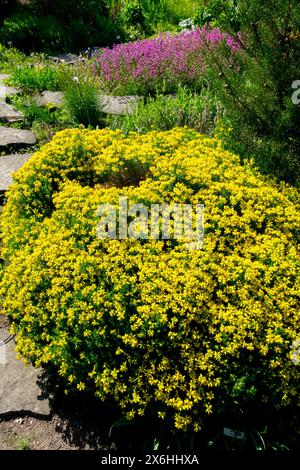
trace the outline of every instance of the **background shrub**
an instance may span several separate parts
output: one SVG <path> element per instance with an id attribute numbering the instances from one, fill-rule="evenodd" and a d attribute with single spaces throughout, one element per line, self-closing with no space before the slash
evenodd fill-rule
<path id="1" fill-rule="evenodd" d="M 66 36 L 67 32 L 67 27 L 65 30 L 63 24 L 59 22 L 59 20 L 53 16 L 48 15 L 44 16 L 37 16 L 29 11 L 20 11 L 8 17 L 4 21 L 0 31 L 0 40 L 5 44 L 9 44 L 23 51 L 46 51 L 64 49 L 68 48 L 68 44 Z"/>
<path id="2" fill-rule="evenodd" d="M 16 5 L 16 1 L 14 0 L 0 0 L 0 19 L 6 17 L 12 10 L 15 6 Z"/>
<path id="3" fill-rule="evenodd" d="M 259 0 L 255 1 L 250 0 L 226 1 L 212 0 L 206 3 L 207 19 L 232 36 L 241 45 L 240 50 L 235 55 L 235 63 L 228 67 L 228 62 L 224 60 L 224 51 L 211 48 L 207 41 L 207 60 L 208 80 L 226 110 L 227 117 L 234 129 L 235 138 L 228 141 L 229 149 L 240 152 L 243 157 L 254 155 L 257 163 L 264 172 L 268 172 L 295 184 L 299 184 L 300 170 L 300 116 L 299 107 L 292 103 L 292 83 L 299 79 L 300 53 L 300 3 L 296 0 L 270 0 L 267 4 Z"/>
<path id="4" fill-rule="evenodd" d="M 177 0 L 175 3 L 170 0 L 108 0 L 107 2 L 112 16 L 120 26 L 122 32 L 123 40 L 132 40 L 144 38 L 145 36 L 162 31 L 169 31 L 178 30 L 178 24 L 182 19 L 192 18 L 195 14 L 199 5 L 202 1 L 196 2 L 192 0 Z"/>
<path id="5" fill-rule="evenodd" d="M 254 404 L 271 409 L 298 406 L 300 369 L 291 361 L 292 343 L 300 336 L 299 307 L 299 195 L 297 191 L 264 179 L 250 166 L 240 166 L 238 157 L 222 149 L 221 143 L 186 128 L 140 135 L 132 133 L 126 138 L 120 131 L 67 130 L 59 133 L 15 175 L 16 183 L 11 187 L 3 216 L 4 255 L 9 262 L 1 284 L 5 313 L 11 318 L 19 352 L 37 366 L 54 365 L 69 389 L 91 390 L 100 398 L 114 398 L 129 418 L 153 412 L 162 419 L 171 419 L 171 428 L 199 430 L 205 417 L 216 411 Z M 99 240 L 95 233 L 98 222 L 96 211 L 100 203 L 118 204 L 120 195 L 129 197 L 129 203 L 205 203 L 205 241 L 203 250 L 189 252 L 184 241 Z"/>
<path id="6" fill-rule="evenodd" d="M 13 10 L 11 15 L 5 17 L 0 32 L 0 41 L 6 44 L 10 44 L 24 51 L 68 51 L 73 50 L 78 51 L 91 46 L 100 46 L 110 44 L 116 41 L 116 29 L 113 22 L 109 17 L 109 13 L 103 0 L 92 0 L 76 2 L 75 3 L 68 0 L 57 0 L 51 1 L 47 0 L 37 1 L 32 1 L 20 4 Z"/>

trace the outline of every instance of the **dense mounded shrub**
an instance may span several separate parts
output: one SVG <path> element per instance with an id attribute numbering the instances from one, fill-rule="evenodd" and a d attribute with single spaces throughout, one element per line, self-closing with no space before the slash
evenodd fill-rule
<path id="1" fill-rule="evenodd" d="M 172 418 L 175 428 L 199 427 L 207 414 L 235 405 L 254 403 L 271 409 L 289 404 L 299 405 L 299 367 L 292 361 L 294 341 L 300 336 L 299 307 L 299 196 L 296 190 L 267 181 L 250 166 L 240 166 L 238 157 L 222 149 L 221 143 L 184 128 L 165 132 L 151 132 L 142 136 L 134 133 L 126 137 L 119 131 L 66 130 L 58 134 L 15 175 L 16 183 L 11 187 L 3 216 L 4 256 L 9 262 L 1 286 L 5 312 L 12 321 L 19 352 L 37 366 L 54 365 L 70 389 L 91 390 L 100 398 L 114 398 L 130 417 L 152 412 L 165 419 Z M 119 195 L 128 197 L 129 203 L 203 203 L 205 207 L 205 237 L 203 250 L 188 251 L 184 240 L 121 240 L 100 239 L 95 235 L 98 223 L 97 208 L 102 203 L 119 204 Z"/>

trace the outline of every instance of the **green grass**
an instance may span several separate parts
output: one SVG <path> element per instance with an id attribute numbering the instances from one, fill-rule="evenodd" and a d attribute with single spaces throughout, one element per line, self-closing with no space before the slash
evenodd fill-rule
<path id="1" fill-rule="evenodd" d="M 31 444 L 29 439 L 25 437 L 18 436 L 16 440 L 16 449 L 21 451 L 30 450 L 30 448 Z"/>

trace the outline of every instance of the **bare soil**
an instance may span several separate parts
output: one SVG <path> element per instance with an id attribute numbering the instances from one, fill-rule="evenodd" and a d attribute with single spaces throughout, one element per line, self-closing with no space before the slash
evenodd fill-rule
<path id="1" fill-rule="evenodd" d="M 71 425 L 70 420 L 62 418 L 56 414 L 49 420 L 44 420 L 27 416 L 24 417 L 8 419 L 0 421 L 0 450 L 71 450 L 82 449 L 86 450 L 93 449 L 111 449 L 115 448 L 114 443 L 108 443 L 105 431 L 97 430 L 92 430 L 89 424 L 80 422 L 80 419 L 73 418 Z"/>

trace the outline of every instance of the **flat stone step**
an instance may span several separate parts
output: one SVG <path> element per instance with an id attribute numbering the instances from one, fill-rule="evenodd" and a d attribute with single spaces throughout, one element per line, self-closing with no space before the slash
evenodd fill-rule
<path id="1" fill-rule="evenodd" d="M 121 96 L 101 95 L 99 98 L 99 102 L 104 113 L 115 115 L 121 115 L 132 114 L 136 108 L 140 99 L 142 99 L 138 96 Z"/>
<path id="2" fill-rule="evenodd" d="M 7 86 L 3 85 L 2 86 L 0 82 L 0 101 L 1 101 L 5 102 L 6 98 L 12 96 L 16 95 L 20 93 L 20 90 L 17 88 Z"/>
<path id="3" fill-rule="evenodd" d="M 4 102 L 0 101 L 0 120 L 8 122 L 14 122 L 21 121 L 23 118 L 23 114 L 20 112 L 16 110 L 10 105 Z"/>
<path id="4" fill-rule="evenodd" d="M 23 166 L 30 158 L 33 154 L 15 154 L 17 155 L 12 155 L 0 156 L 0 191 L 7 191 L 9 187 L 13 182 L 13 173 Z"/>
<path id="5" fill-rule="evenodd" d="M 43 91 L 36 99 L 36 103 L 40 106 L 46 106 L 49 104 L 54 105 L 57 107 L 61 106 L 63 104 L 64 96 L 63 92 Z"/>
<path id="6" fill-rule="evenodd" d="M 12 146 L 16 145 L 18 146 L 23 145 L 28 146 L 36 144 L 36 138 L 34 133 L 28 130 L 17 129 L 8 127 L 0 126 L 0 148 L 5 147 L 10 145 Z"/>
<path id="7" fill-rule="evenodd" d="M 64 53 L 54 56 L 49 56 L 49 57 L 53 62 L 58 63 L 64 63 L 68 65 L 72 65 L 78 62 L 82 62 L 82 61 L 86 60 L 86 59 L 75 54 L 71 53 Z"/>
<path id="8" fill-rule="evenodd" d="M 107 114 L 117 115 L 121 115 L 132 114 L 136 108 L 141 97 L 137 96 L 121 96 L 103 95 L 99 95 L 99 103 L 103 112 Z M 44 91 L 41 95 L 37 96 L 36 101 L 39 106 L 47 106 L 48 104 L 52 104 L 58 107 L 62 105 L 64 100 L 64 93 L 60 92 Z"/>
<path id="9" fill-rule="evenodd" d="M 50 408 L 49 399 L 45 398 L 43 392 L 38 384 L 40 380 L 43 371 L 40 369 L 36 369 L 31 366 L 25 367 L 24 363 L 16 358 L 15 347 L 15 343 L 13 339 L 5 344 L 4 340 L 10 337 L 8 328 L 4 326 L 0 330 L 0 417 L 14 413 L 28 413 L 35 416 L 49 417 L 51 412 Z"/>

